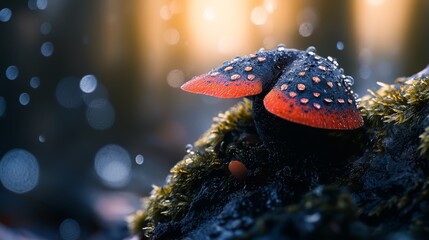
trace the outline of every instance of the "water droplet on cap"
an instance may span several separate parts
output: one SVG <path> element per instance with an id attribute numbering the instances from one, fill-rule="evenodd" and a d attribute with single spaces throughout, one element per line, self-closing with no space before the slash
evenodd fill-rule
<path id="1" fill-rule="evenodd" d="M 193 145 L 191 144 L 187 144 L 185 147 L 185 149 L 187 153 L 191 153 L 193 149 Z"/>
<path id="2" fill-rule="evenodd" d="M 310 53 L 314 53 L 318 50 L 315 49 L 317 48 L 313 46 L 309 46 L 306 50 L 306 52 L 310 54 Z"/>
<path id="3" fill-rule="evenodd" d="M 354 78 L 350 76 L 346 76 L 344 80 L 344 84 L 347 86 L 353 86 L 354 84 Z"/>

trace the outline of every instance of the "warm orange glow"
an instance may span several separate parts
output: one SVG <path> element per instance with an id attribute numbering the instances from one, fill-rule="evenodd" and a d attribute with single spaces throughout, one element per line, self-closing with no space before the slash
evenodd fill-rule
<path id="1" fill-rule="evenodd" d="M 188 43 L 191 48 L 188 48 L 190 57 L 193 63 L 203 65 L 214 64 L 209 62 L 217 59 L 215 58 L 224 59 L 233 55 L 244 54 L 246 50 L 252 42 L 251 39 L 250 19 L 249 14 L 250 10 L 249 1 L 243 0 L 236 1 L 224 0 L 210 0 L 206 1 L 188 1 L 188 10 L 186 18 L 186 22 L 188 33 Z"/>
<path id="2" fill-rule="evenodd" d="M 167 73 L 173 69 L 181 69 L 189 79 L 188 73 L 194 74 L 206 71 L 225 60 L 235 56 L 248 54 L 262 47 L 271 48 L 282 42 L 290 46 L 297 35 L 296 14 L 301 5 L 299 1 L 287 2 L 275 0 L 239 0 L 235 1 L 223 0 L 207 0 L 195 1 L 161 0 L 159 1 L 141 1 L 140 6 L 139 25 L 141 48 L 141 61 L 151 66 L 142 74 L 155 85 L 166 84 L 161 80 L 166 80 Z M 167 83 L 171 86 L 171 80 Z"/>
<path id="3" fill-rule="evenodd" d="M 362 49 L 366 48 L 371 49 L 373 54 L 377 54 L 390 56 L 399 54 L 405 39 L 406 28 L 409 24 L 411 15 L 411 10 L 415 2 L 406 0 L 355 0 L 352 5 L 353 9 L 353 16 L 355 32 L 355 35 L 357 39 L 358 49 Z"/>

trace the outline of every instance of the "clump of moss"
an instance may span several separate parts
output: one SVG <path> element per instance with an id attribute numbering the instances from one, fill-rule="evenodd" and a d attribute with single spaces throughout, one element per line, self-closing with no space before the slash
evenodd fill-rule
<path id="1" fill-rule="evenodd" d="M 429 77 L 415 79 L 401 78 L 397 80 L 395 84 L 387 84 L 379 82 L 377 83 L 382 87 L 377 91 L 368 90 L 372 96 L 367 95 L 362 98 L 359 105 L 366 124 L 378 136 L 377 143 L 378 147 L 386 134 L 385 130 L 387 125 L 392 124 L 405 124 L 412 120 L 414 123 L 423 121 L 427 116 L 422 115 L 421 112 L 429 103 Z M 420 136 L 420 153 L 423 155 L 427 155 L 429 147 L 429 128 L 426 128 L 424 132 Z"/>
<path id="2" fill-rule="evenodd" d="M 214 118 L 212 126 L 195 144 L 195 148 L 173 167 L 167 183 L 162 187 L 155 186 L 149 198 L 144 199 L 144 203 L 143 210 L 138 212 L 129 218 L 130 228 L 134 233 L 144 233 L 147 237 L 159 223 L 180 219 L 186 212 L 193 198 L 199 189 L 196 185 L 200 184 L 202 180 L 210 178 L 210 175 L 218 170 L 224 169 L 225 164 L 227 164 L 226 160 L 220 156 L 216 150 L 224 139 L 227 134 L 234 130 L 235 131 L 241 126 L 252 124 L 251 113 L 251 102 L 247 99 L 239 103 L 228 111 L 220 114 Z"/>

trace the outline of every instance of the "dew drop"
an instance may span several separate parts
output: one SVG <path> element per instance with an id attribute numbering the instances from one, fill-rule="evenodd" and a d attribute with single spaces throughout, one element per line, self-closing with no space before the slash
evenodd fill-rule
<path id="1" fill-rule="evenodd" d="M 11 19 L 12 15 L 12 13 L 11 9 L 7 8 L 4 8 L 0 10 L 0 21 L 3 22 L 7 22 Z"/>
<path id="2" fill-rule="evenodd" d="M 284 44 L 278 44 L 277 46 L 277 50 L 281 51 L 285 51 L 286 49 L 286 45 Z"/>
<path id="3" fill-rule="evenodd" d="M 18 78 L 19 74 L 19 70 L 17 66 L 12 65 L 8 67 L 5 72 L 6 76 L 7 79 L 12 80 L 16 80 Z"/>
<path id="4" fill-rule="evenodd" d="M 338 41 L 336 44 L 337 49 L 340 51 L 344 50 L 344 45 L 342 41 Z"/>
<path id="5" fill-rule="evenodd" d="M 307 53 L 312 54 L 316 53 L 317 49 L 316 51 L 316 47 L 312 46 L 309 46 L 306 50 Z"/>
<path id="6" fill-rule="evenodd" d="M 185 147 L 186 153 L 191 153 L 193 150 L 193 145 L 191 144 L 187 144 Z"/>
<path id="7" fill-rule="evenodd" d="M 144 162 L 144 157 L 140 154 L 139 154 L 135 157 L 135 161 L 138 165 L 142 165 Z"/>
<path id="8" fill-rule="evenodd" d="M 30 80 L 30 86 L 35 89 L 39 87 L 40 85 L 40 78 L 38 77 L 32 77 Z"/>
<path id="9" fill-rule="evenodd" d="M 353 86 L 354 84 L 354 78 L 350 76 L 346 76 L 344 80 L 344 84 L 347 86 Z"/>
<path id="10" fill-rule="evenodd" d="M 50 57 L 53 54 L 54 50 L 54 46 L 52 42 L 46 42 L 42 44 L 41 49 L 41 54 L 46 57 Z"/>
<path id="11" fill-rule="evenodd" d="M 27 93 L 21 93 L 19 97 L 19 101 L 21 105 L 25 106 L 29 104 L 30 100 L 30 95 Z"/>

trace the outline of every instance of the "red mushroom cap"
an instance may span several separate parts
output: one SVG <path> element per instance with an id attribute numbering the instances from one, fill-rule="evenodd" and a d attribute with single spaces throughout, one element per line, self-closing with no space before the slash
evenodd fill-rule
<path id="1" fill-rule="evenodd" d="M 351 90 L 353 79 L 343 75 L 343 70 L 338 67 L 338 63 L 330 57 L 326 58 L 315 55 L 313 47 L 306 51 L 288 50 L 282 47 L 276 50 L 264 51 L 227 62 L 222 66 L 207 73 L 194 78 L 182 86 L 182 90 L 223 98 L 236 98 L 268 93 L 264 98 L 264 106 L 271 113 L 286 120 L 316 128 L 345 130 L 358 128 L 363 126 L 363 120 L 356 106 L 356 98 Z"/>
<path id="2" fill-rule="evenodd" d="M 350 129 L 355 129 L 363 126 L 363 120 L 356 106 L 355 98 L 350 88 L 353 78 L 341 74 L 341 70 L 338 69 L 332 58 L 325 59 L 311 54 L 303 54 L 289 66 L 285 70 L 269 93 L 265 96 L 264 101 L 265 108 L 274 115 L 290 121 L 317 128 L 343 130 Z"/>

